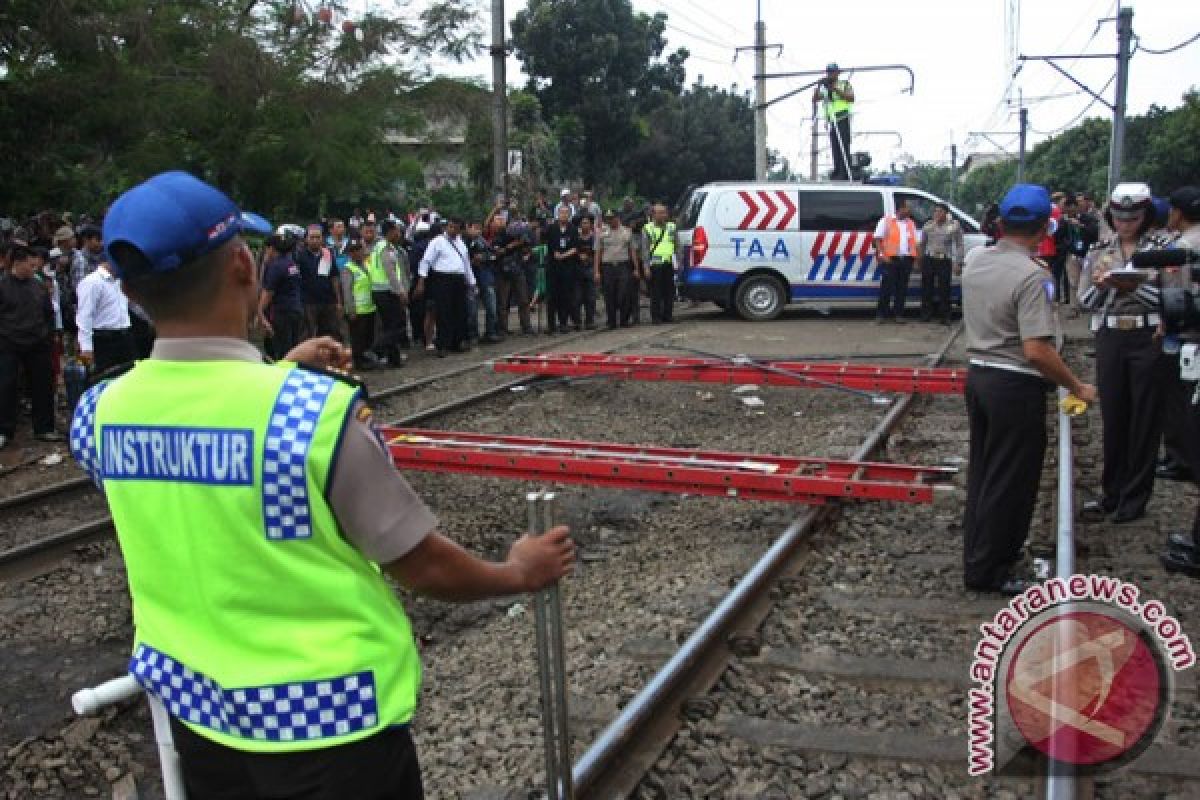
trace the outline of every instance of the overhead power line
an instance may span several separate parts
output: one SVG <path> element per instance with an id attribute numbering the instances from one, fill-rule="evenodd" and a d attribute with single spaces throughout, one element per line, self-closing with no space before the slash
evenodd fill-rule
<path id="1" fill-rule="evenodd" d="M 1163 55 L 1173 53 L 1183 48 L 1200 40 L 1200 32 L 1190 38 L 1172 47 L 1161 50 L 1152 49 L 1143 45 L 1139 37 L 1135 37 L 1137 41 L 1137 50 L 1154 55 Z"/>
<path id="2" fill-rule="evenodd" d="M 1072 127 L 1084 117 L 1098 101 L 1094 96 L 1091 101 L 1086 105 L 1084 109 L 1069 121 L 1056 129 L 1048 132 L 1036 129 L 1030 126 L 1029 130 L 1034 133 L 1044 136 L 1055 136 L 1067 130 Z M 1098 93 L 1102 95 L 1111 85 L 1115 79 L 1115 73 Z"/>

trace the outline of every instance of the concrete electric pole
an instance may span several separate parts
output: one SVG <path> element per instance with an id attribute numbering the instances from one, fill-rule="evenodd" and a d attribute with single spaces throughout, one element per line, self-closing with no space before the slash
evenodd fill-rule
<path id="1" fill-rule="evenodd" d="M 761 0 L 758 0 L 755 33 L 755 175 L 756 181 L 765 181 L 767 177 L 766 81 L 766 42 L 765 23 L 762 18 Z"/>
<path id="2" fill-rule="evenodd" d="M 1115 96 L 1108 180 L 1108 193 L 1120 182 L 1123 158 L 1129 65 L 1131 54 L 1132 24 L 1133 8 L 1123 7 L 1118 10 L 1117 23 L 1118 47 Z"/>
<path id="3" fill-rule="evenodd" d="M 492 44 L 490 50 L 493 61 L 493 175 L 494 192 L 508 194 L 508 171 L 506 72 L 506 63 L 507 51 L 505 39 L 505 23 L 504 0 L 492 0 Z"/>

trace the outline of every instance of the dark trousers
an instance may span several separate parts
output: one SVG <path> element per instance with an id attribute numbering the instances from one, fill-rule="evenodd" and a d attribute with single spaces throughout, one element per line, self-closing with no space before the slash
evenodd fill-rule
<path id="1" fill-rule="evenodd" d="M 1104 464 L 1102 474 L 1103 503 L 1106 509 L 1134 516 L 1144 509 L 1152 494 L 1157 453 L 1162 431 L 1164 387 L 1169 360 L 1163 359 L 1160 346 L 1153 336 L 1153 327 L 1125 331 L 1103 328 L 1096 333 L 1096 355 L 1097 385 L 1102 419 Z"/>
<path id="2" fill-rule="evenodd" d="M 373 348 L 377 318 L 376 312 L 372 311 L 368 313 L 358 313 L 349 323 L 350 331 L 351 345 L 355 365 L 363 365 L 365 356 Z"/>
<path id="3" fill-rule="evenodd" d="M 614 328 L 621 324 L 628 324 L 629 315 L 622 312 L 625 305 L 632 276 L 631 262 L 601 263 L 601 284 L 605 305 L 607 327 Z"/>
<path id="4" fill-rule="evenodd" d="M 274 359 L 281 360 L 298 344 L 304 339 L 305 318 L 302 311 L 283 311 L 275 308 L 272 312 L 270 321 L 273 330 L 272 341 L 272 355 Z"/>
<path id="5" fill-rule="evenodd" d="M 590 261 L 587 265 L 581 264 L 579 268 L 578 286 L 579 290 L 579 300 L 582 310 L 582 318 L 585 326 L 594 326 L 595 322 L 597 299 L 597 288 L 593 264 Z"/>
<path id="6" fill-rule="evenodd" d="M 888 263 L 882 265 L 882 275 L 877 307 L 877 318 L 897 318 L 903 315 L 906 303 L 908 287 L 914 259 L 910 256 L 896 256 Z"/>
<path id="7" fill-rule="evenodd" d="M 150 356 L 156 336 L 156 330 L 150 321 L 131 311 L 130 315 L 132 336 L 134 345 L 134 352 L 137 359 L 144 359 Z"/>
<path id="8" fill-rule="evenodd" d="M 674 270 L 671 262 L 651 264 L 650 271 L 651 321 L 669 323 L 673 321 L 673 307 L 675 295 Z"/>
<path id="9" fill-rule="evenodd" d="M 952 261 L 946 257 L 924 257 L 921 266 L 921 319 L 927 321 L 936 316 L 943 321 L 949 321 L 951 311 Z"/>
<path id="10" fill-rule="evenodd" d="M 381 332 L 374 345 L 374 350 L 378 356 L 387 358 L 392 367 L 400 363 L 400 346 L 410 346 L 407 324 L 406 309 L 400 298 L 389 290 L 384 291 L 372 291 L 372 298 L 376 306 Z"/>
<path id="11" fill-rule="evenodd" d="M 445 351 L 461 349 L 466 339 L 467 306 L 466 301 L 467 285 L 465 275 L 430 271 L 427 281 L 430 302 L 434 304 L 436 323 L 436 345 L 439 350 Z"/>
<path id="12" fill-rule="evenodd" d="M 964 583 L 969 588 L 988 590 L 1002 584 L 1019 557 L 1030 527 L 1038 490 L 1046 445 L 1046 406 L 1047 384 L 1038 377 L 998 369 L 970 367 L 966 387 L 966 404 L 969 422 L 969 457 L 964 522 Z"/>
<path id="13" fill-rule="evenodd" d="M 1056 301 L 1062 304 L 1071 304 L 1070 282 L 1066 269 L 1067 253 L 1059 253 L 1049 259 L 1049 265 L 1055 281 L 1056 293 Z"/>
<path id="14" fill-rule="evenodd" d="M 310 337 L 329 336 L 340 341 L 344 338 L 341 322 L 338 314 L 336 305 L 329 303 L 327 304 L 306 304 L 305 309 L 307 332 Z"/>
<path id="15" fill-rule="evenodd" d="M 831 176 L 831 180 L 849 180 L 850 174 L 848 163 L 848 157 L 851 145 L 850 119 L 848 114 L 840 116 L 835 123 L 830 126 L 830 140 L 834 163 L 834 169 Z"/>
<path id="16" fill-rule="evenodd" d="M 621 303 L 621 324 L 625 326 L 638 325 L 640 321 L 642 282 L 642 277 L 638 272 L 631 270 L 626 291 Z"/>
<path id="17" fill-rule="evenodd" d="M 424 322 L 427 297 L 425 293 L 417 294 L 414 290 L 416 285 L 414 277 L 414 282 L 409 288 L 408 317 L 411 330 L 411 341 L 430 344 L 424 341 Z"/>
<path id="18" fill-rule="evenodd" d="M 516 304 L 522 332 L 527 333 L 532 331 L 529 308 L 530 296 L 525 275 L 523 271 L 512 272 L 502 271 L 497 274 L 496 289 L 498 324 L 498 331 L 502 334 L 508 334 L 509 307 L 512 302 Z"/>
<path id="19" fill-rule="evenodd" d="M 346 797 L 361 800 L 421 800 L 424 796 L 417 753 L 407 727 L 392 727 L 361 740 L 328 748 L 289 753 L 257 753 L 235 750 L 200 736 L 172 716 L 171 730 L 180 758 L 188 800 L 275 800 L 281 798 L 300 800 L 341 800 Z"/>
<path id="20" fill-rule="evenodd" d="M 127 328 L 116 330 L 93 330 L 93 370 L 97 375 L 115 366 L 128 363 L 137 359 L 138 355 L 132 328 Z"/>
<path id="21" fill-rule="evenodd" d="M 556 329 L 567 330 L 569 324 L 577 328 L 581 325 L 579 297 L 579 278 L 577 265 L 571 261 L 547 264 L 548 318 L 548 327 L 551 332 Z"/>
<path id="22" fill-rule="evenodd" d="M 14 436 L 18 415 L 19 371 L 23 369 L 26 375 L 31 398 L 33 430 L 35 434 L 54 432 L 54 376 L 52 364 L 52 346 L 50 338 L 33 345 L 10 349 L 0 346 L 0 435 Z"/>

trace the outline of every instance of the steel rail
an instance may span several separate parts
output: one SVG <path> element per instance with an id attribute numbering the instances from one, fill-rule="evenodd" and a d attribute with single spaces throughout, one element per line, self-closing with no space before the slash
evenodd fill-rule
<path id="1" fill-rule="evenodd" d="M 65 493 L 78 489 L 93 486 L 92 481 L 86 476 L 80 476 L 58 483 L 44 486 L 0 498 L 0 510 L 5 510 L 30 504 L 39 500 Z"/>
<path id="2" fill-rule="evenodd" d="M 723 672 L 732 653 L 730 643 L 733 633 L 755 631 L 770 609 L 769 589 L 790 569 L 799 550 L 817 524 L 832 513 L 830 505 L 804 510 L 683 644 L 647 685 L 631 700 L 575 764 L 572 777 L 577 798 L 605 798 L 629 796 L 660 755 L 680 727 L 679 718 L 685 701 L 710 689 Z M 861 444 L 850 459 L 864 462 L 880 449 L 911 407 L 914 394 L 902 395 Z M 961 324 L 954 329 L 937 352 L 925 359 L 928 366 L 937 366 L 962 330 Z"/>

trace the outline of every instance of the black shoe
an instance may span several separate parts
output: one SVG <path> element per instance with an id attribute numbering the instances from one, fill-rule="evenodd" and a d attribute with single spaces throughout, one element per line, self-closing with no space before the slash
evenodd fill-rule
<path id="1" fill-rule="evenodd" d="M 1139 509 L 1132 511 L 1118 511 L 1112 518 L 1113 523 L 1118 524 L 1126 524 L 1141 519 L 1145 516 L 1145 509 Z"/>
<path id="2" fill-rule="evenodd" d="M 1200 578 L 1200 561 L 1195 551 L 1188 553 L 1173 550 L 1160 554 L 1160 560 L 1167 572 L 1178 572 L 1194 578 Z"/>
<path id="3" fill-rule="evenodd" d="M 891 321 L 895 324 L 906 324 L 906 320 L 899 316 L 897 316 Z"/>
<path id="4" fill-rule="evenodd" d="M 1196 548 L 1196 544 L 1194 536 L 1189 532 L 1178 531 L 1168 534 L 1168 548 L 1173 551 L 1193 553 Z"/>
<path id="5" fill-rule="evenodd" d="M 488 334 L 481 338 L 482 343 L 493 344 L 498 343 L 502 341 L 502 338 L 496 335 L 492 334 Z"/>
<path id="6" fill-rule="evenodd" d="M 1085 514 L 1096 516 L 1111 514 L 1116 510 L 1116 504 L 1103 499 L 1101 500 L 1091 500 L 1084 502 L 1080 510 Z"/>
<path id="7" fill-rule="evenodd" d="M 593 330 L 597 329 L 597 325 L 594 323 L 588 323 L 584 325 L 585 330 Z"/>
<path id="8" fill-rule="evenodd" d="M 1027 590 L 1033 583 L 1022 579 L 1009 578 L 998 586 L 991 590 L 996 593 L 1008 596 L 1015 596 L 1020 594 Z"/>
<path id="9" fill-rule="evenodd" d="M 1192 472 L 1186 466 L 1174 463 L 1160 464 L 1155 471 L 1156 478 L 1171 481 L 1189 481 L 1193 480 Z"/>

